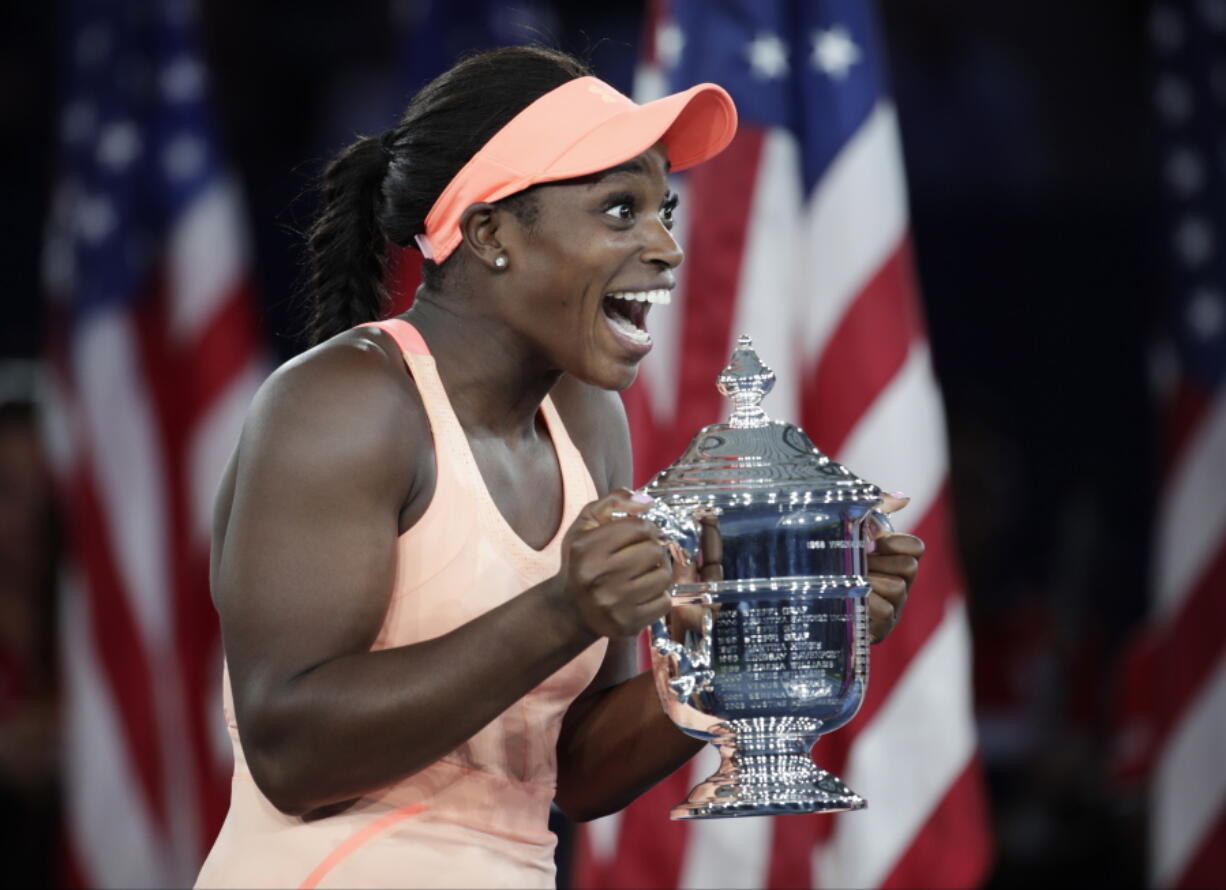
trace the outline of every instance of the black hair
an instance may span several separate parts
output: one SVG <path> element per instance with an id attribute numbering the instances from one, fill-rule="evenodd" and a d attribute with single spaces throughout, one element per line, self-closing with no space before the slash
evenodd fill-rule
<path id="1" fill-rule="evenodd" d="M 307 335 L 314 344 L 358 324 L 383 318 L 387 300 L 384 279 L 387 241 L 399 246 L 415 245 L 414 236 L 425 233 L 425 218 L 438 196 L 469 159 L 500 129 L 534 100 L 571 80 L 591 73 L 581 61 L 563 52 L 540 47 L 504 47 L 471 56 L 425 86 L 413 98 L 396 126 L 380 137 L 362 137 L 329 162 L 320 181 L 321 212 L 308 233 L 312 305 Z M 500 201 L 529 226 L 535 221 L 537 206 L 530 189 Z M 449 265 L 423 262 L 423 279 L 429 287 L 439 287 Z"/>

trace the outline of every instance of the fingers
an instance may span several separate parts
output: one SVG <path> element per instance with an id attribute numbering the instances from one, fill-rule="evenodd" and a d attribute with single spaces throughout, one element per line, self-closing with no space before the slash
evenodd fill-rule
<path id="1" fill-rule="evenodd" d="M 617 514 L 636 515 L 646 511 L 652 502 L 647 496 L 638 494 L 625 489 L 616 489 L 604 497 L 585 505 L 571 527 L 582 530 L 589 529 L 616 521 L 621 517 Z"/>
<path id="2" fill-rule="evenodd" d="M 881 509 L 883 513 L 891 514 L 904 508 L 910 503 L 910 497 L 900 492 L 889 492 L 882 495 L 883 503 Z"/>
<path id="3" fill-rule="evenodd" d="M 875 554 L 897 554 L 911 557 L 917 560 L 924 555 L 925 547 L 922 540 L 912 535 L 900 533 L 893 533 L 876 538 Z"/>
<path id="4" fill-rule="evenodd" d="M 667 592 L 673 582 L 673 564 L 668 545 L 659 527 L 638 516 L 650 506 L 650 501 L 621 490 L 588 505 L 570 529 L 564 549 L 561 574 L 567 597 L 588 629 L 603 636 L 618 636 L 636 633 L 652 621 L 668 612 L 671 602 Z"/>
<path id="5" fill-rule="evenodd" d="M 901 617 L 908 595 L 908 591 L 918 572 L 920 559 L 924 552 L 924 543 L 913 535 L 893 533 L 877 538 L 875 550 L 867 558 L 868 578 L 871 588 L 868 600 L 869 625 L 872 642 L 880 642 L 888 635 Z"/>
<path id="6" fill-rule="evenodd" d="M 870 575 L 896 576 L 904 580 L 908 588 L 913 583 L 919 569 L 919 561 L 912 556 L 872 554 L 868 558 L 868 571 Z"/>
<path id="7" fill-rule="evenodd" d="M 700 517 L 700 545 L 702 557 L 701 580 L 709 582 L 716 582 L 724 580 L 722 539 L 718 523 L 718 517 L 712 515 Z"/>
<path id="8" fill-rule="evenodd" d="M 665 585 L 671 583 L 672 573 L 672 559 L 666 547 L 653 540 L 636 542 L 619 550 L 608 559 L 605 565 L 606 576 L 621 579 L 624 586 L 628 589 L 644 579 L 648 579 L 648 584 L 661 581 L 658 573 L 662 573 Z"/>
<path id="9" fill-rule="evenodd" d="M 875 645 L 885 639 L 897 623 L 901 610 L 874 590 L 867 598 L 868 619 L 870 642 Z"/>

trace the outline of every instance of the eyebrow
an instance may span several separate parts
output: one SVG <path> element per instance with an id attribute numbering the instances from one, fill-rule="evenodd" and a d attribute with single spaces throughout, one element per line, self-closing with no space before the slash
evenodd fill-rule
<path id="1" fill-rule="evenodd" d="M 615 175 L 624 174 L 638 174 L 647 175 L 646 165 L 638 157 L 628 161 L 593 175 L 593 181 L 598 182 Z M 665 163 L 665 171 L 666 175 L 671 172 L 671 165 L 666 158 Z"/>

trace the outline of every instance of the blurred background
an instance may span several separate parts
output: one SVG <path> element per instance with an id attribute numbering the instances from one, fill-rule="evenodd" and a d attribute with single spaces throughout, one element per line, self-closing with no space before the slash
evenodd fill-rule
<path id="1" fill-rule="evenodd" d="M 893 95 L 910 218 L 901 262 L 915 271 L 914 293 L 945 415 L 931 415 L 947 443 L 950 565 L 973 648 L 968 677 L 972 690 L 974 751 L 957 770 L 957 819 L 939 821 L 942 790 L 899 842 L 897 861 L 873 874 L 885 886 L 1226 886 L 1226 791 L 1218 777 L 1226 744 L 1225 587 L 1226 459 L 1221 381 L 1226 323 L 1221 225 L 1226 223 L 1226 3 L 1170 0 L 822 2 L 782 4 L 779 34 L 813 14 L 849 20 L 812 33 L 854 38 L 814 43 L 814 63 L 834 82 L 872 67 L 874 102 Z M 0 337 L 0 820 L 10 873 L 32 885 L 165 886 L 191 880 L 202 842 L 225 812 L 226 750 L 214 751 L 218 638 L 206 591 L 208 482 L 197 492 L 176 476 L 195 468 L 206 481 L 216 462 L 172 430 L 225 391 L 209 448 L 225 457 L 246 399 L 264 372 L 303 349 L 303 237 L 316 206 L 311 183 L 326 159 L 355 137 L 389 128 L 413 91 L 467 50 L 503 43 L 542 42 L 580 54 L 604 79 L 630 95 L 656 77 L 701 74 L 702 18 L 746 23 L 746 39 L 761 40 L 764 4 L 679 4 L 676 13 L 629 0 L 594 3 L 394 0 L 138 3 L 138 20 L 158 19 L 128 50 L 194 60 L 158 81 L 178 109 L 151 115 L 148 131 L 109 130 L 80 109 L 121 102 L 130 70 L 88 71 L 90 60 L 120 52 L 96 25 L 127 22 L 129 3 L 11 3 L 0 36 L 0 115 L 5 176 L 0 255 L 6 291 Z M 650 871 L 667 854 L 635 850 L 631 817 L 581 836 L 560 822 L 562 885 L 677 886 L 685 874 Z M 82 335 L 83 319 L 173 283 L 190 254 L 192 282 L 242 267 L 224 294 L 224 324 L 196 311 L 135 310 L 135 330 L 169 331 L 154 347 L 111 327 Z M 82 184 L 94 156 L 115 170 L 140 169 L 139 146 L 165 145 L 166 195 L 126 180 L 112 216 Z M 146 425 L 101 383 L 143 374 L 160 419 Z M 756 884 L 801 887 L 830 875 L 817 860 L 791 871 L 784 853 Z M 144 733 L 151 714 L 207 690 L 211 709 Z M 143 211 L 137 258 L 116 262 L 108 233 Z M 657 423 L 641 471 L 680 451 Z M 659 398 L 628 394 L 640 444 Z M 919 847 L 926 819 L 938 833 L 919 874 L 899 865 Z M 781 80 L 788 68 L 765 40 L 752 70 Z M 192 210 L 206 179 L 229 203 L 213 217 Z M 187 248 L 161 230 L 179 218 L 197 219 Z M 414 274 L 407 255 L 393 269 L 401 304 Z M 817 828 L 800 842 L 817 857 L 834 829 Z M 162 285 L 143 284 L 134 271 L 152 265 L 164 272 Z M 156 489 L 188 491 L 149 512 Z M 818 172 L 796 180 L 801 195 L 826 181 Z M 194 128 L 198 143 L 175 143 L 173 128 Z M 189 361 L 181 332 L 205 342 Z M 130 443 L 161 441 L 154 461 Z M 154 679 L 170 659 L 178 686 Z M 137 566 L 155 548 L 157 578 Z M 690 219 L 711 208 L 695 190 Z M 969 856 L 954 873 L 933 863 Z M 174 608 L 149 605 L 173 588 Z M 102 467 L 107 446 L 128 456 Z M 872 335 L 859 352 L 876 360 Z M 638 855 L 649 864 L 615 871 Z"/>

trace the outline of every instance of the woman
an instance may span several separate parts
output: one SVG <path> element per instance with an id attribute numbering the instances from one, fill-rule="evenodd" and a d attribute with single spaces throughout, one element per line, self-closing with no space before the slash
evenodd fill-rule
<path id="1" fill-rule="evenodd" d="M 667 610 L 672 563 L 640 496 L 631 496 L 628 430 L 616 391 L 628 387 L 651 343 L 643 323 L 652 303 L 667 301 L 682 254 L 672 237 L 667 172 L 710 158 L 732 139 L 736 113 L 723 90 L 708 84 L 640 108 L 596 79 L 571 57 L 543 49 L 509 48 L 470 58 L 425 88 L 389 133 L 352 144 L 325 172 L 323 212 L 311 235 L 318 346 L 276 371 L 257 396 L 218 497 L 211 576 L 227 657 L 226 702 L 236 761 L 229 816 L 198 880 L 201 886 L 552 886 L 554 837 L 545 827 L 551 800 L 577 820 L 616 811 L 701 748 L 664 718 L 649 675 L 634 676 L 634 634 Z M 908 536 L 883 537 L 874 556 L 873 633 L 884 636 L 901 608 L 923 545 Z M 354 328 L 380 316 L 384 245 L 414 242 L 428 258 L 414 307 L 399 321 Z"/>

